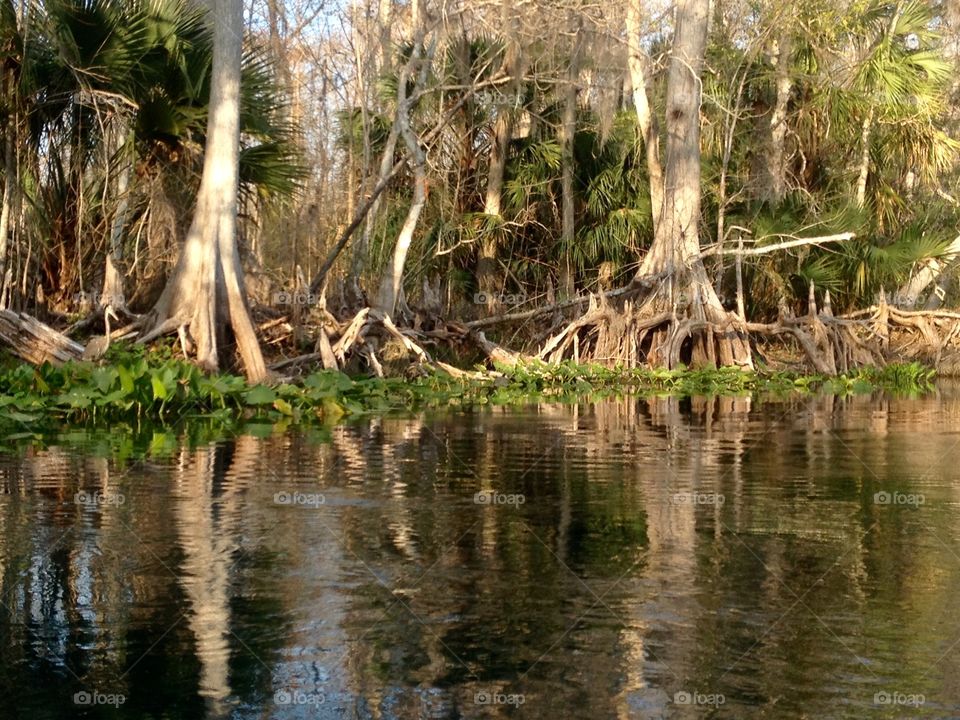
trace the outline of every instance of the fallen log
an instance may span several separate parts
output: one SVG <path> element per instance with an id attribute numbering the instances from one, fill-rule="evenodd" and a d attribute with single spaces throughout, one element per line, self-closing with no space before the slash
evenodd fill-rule
<path id="1" fill-rule="evenodd" d="M 519 354 L 505 349 L 496 343 L 487 339 L 482 331 L 475 331 L 470 333 L 470 337 L 476 344 L 488 357 L 492 362 L 509 367 L 514 367 L 522 361 L 532 359 Z"/>
<path id="2" fill-rule="evenodd" d="M 84 346 L 25 313 L 17 313 L 3 309 L 0 313 L 0 342 L 10 347 L 13 353 L 27 362 L 37 365 L 47 362 L 57 365 L 81 359 Z"/>

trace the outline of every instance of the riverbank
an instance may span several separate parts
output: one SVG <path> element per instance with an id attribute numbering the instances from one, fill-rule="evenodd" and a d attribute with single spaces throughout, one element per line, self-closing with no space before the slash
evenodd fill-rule
<path id="1" fill-rule="evenodd" d="M 120 422 L 168 427 L 201 420 L 230 425 L 251 420 L 290 423 L 332 423 L 348 415 L 381 414 L 428 407 L 515 404 L 545 399 L 569 400 L 600 395 L 624 394 L 715 395 L 808 393 L 822 390 L 840 394 L 870 392 L 878 388 L 916 394 L 929 388 L 935 371 L 915 363 L 857 370 L 832 377 L 777 371 L 744 372 L 736 369 L 700 370 L 612 369 L 597 365 L 529 363 L 493 371 L 475 371 L 459 377 L 433 372 L 410 378 L 351 377 L 338 371 L 316 371 L 293 381 L 251 386 L 241 377 L 227 374 L 207 375 L 190 363 L 153 353 L 137 354 L 116 354 L 107 365 L 80 362 L 36 367 L 11 360 L 0 363 L 0 440 L 7 442 L 33 437 L 69 425 L 91 425 Z"/>

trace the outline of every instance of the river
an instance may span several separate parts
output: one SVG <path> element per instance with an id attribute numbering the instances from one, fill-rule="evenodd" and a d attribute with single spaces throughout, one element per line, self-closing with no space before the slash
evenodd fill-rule
<path id="1" fill-rule="evenodd" d="M 771 718 L 960 717 L 960 392 L 943 386 L 927 397 L 659 398 L 628 398 L 366 418 L 323 429 L 280 431 L 262 427 L 217 443 L 170 434 L 71 430 L 0 460 L 0 718 L 571 718 Z"/>

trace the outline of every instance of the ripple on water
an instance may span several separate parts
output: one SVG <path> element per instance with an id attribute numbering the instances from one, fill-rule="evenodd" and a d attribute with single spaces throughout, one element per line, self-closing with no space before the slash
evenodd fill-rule
<path id="1" fill-rule="evenodd" d="M 960 466 L 955 462 L 960 403 L 951 397 L 904 400 L 875 395 L 856 398 L 800 398 L 781 403 L 650 398 L 363 420 L 336 427 L 324 443 L 294 432 L 263 438 L 243 436 L 209 445 L 164 444 L 166 454 L 126 460 L 110 433 L 66 433 L 44 447 L 0 458 L 0 600 L 8 611 L 0 630 L 0 693 L 28 716 L 48 716 L 82 690 L 125 695 L 115 716 L 188 718 L 439 717 L 780 717 L 951 716 L 960 714 L 955 638 L 960 636 L 960 515 Z M 926 699 L 916 707 L 877 705 L 881 693 Z"/>

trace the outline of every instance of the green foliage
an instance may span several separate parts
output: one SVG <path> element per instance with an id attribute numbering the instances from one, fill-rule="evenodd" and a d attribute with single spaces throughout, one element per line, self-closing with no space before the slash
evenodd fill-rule
<path id="1" fill-rule="evenodd" d="M 614 276 L 652 241 L 652 217 L 645 167 L 635 113 L 621 112 L 616 115 L 608 132 L 601 137 L 598 118 L 582 112 L 574 141 L 575 184 L 574 188 L 577 217 L 575 237 L 567 244 L 561 242 L 556 226 L 560 211 L 561 144 L 553 134 L 536 135 L 515 142 L 508 163 L 504 189 L 505 215 L 513 221 L 503 245 L 513 276 L 536 283 L 544 271 L 543 260 L 552 260 L 556 268 L 562 259 L 569 259 L 586 282 L 592 282 L 601 264 L 609 263 Z"/>
<path id="2" fill-rule="evenodd" d="M 745 271 L 751 315 L 771 317 L 783 298 L 800 310 L 812 281 L 820 293 L 829 290 L 838 312 L 873 300 L 881 286 L 890 292 L 923 261 L 940 256 L 957 223 L 936 193 L 953 170 L 960 145 L 944 131 L 952 66 L 945 54 L 937 8 L 919 0 L 896 3 L 874 0 L 839 6 L 817 0 L 805 6 L 756 6 L 739 29 L 717 21 L 710 36 L 703 83 L 701 244 L 731 243 L 735 226 L 759 244 L 852 231 L 855 240 L 821 247 L 807 246 L 748 259 Z M 562 269 L 573 268 L 578 290 L 593 289 L 598 281 L 622 283 L 652 240 L 653 231 L 645 152 L 634 110 L 601 103 L 588 93 L 581 97 L 574 142 L 575 236 L 561 241 L 561 122 L 564 84 L 546 81 L 567 69 L 569 47 L 562 44 L 530 66 L 519 88 L 505 86 L 477 92 L 457 114 L 431 156 L 431 194 L 413 256 L 410 291 L 424 273 L 457 278 L 456 292 L 473 293 L 480 259 L 480 248 L 495 248 L 502 285 L 530 297 L 542 297 L 550 279 L 555 288 Z M 474 78 L 489 79 L 503 57 L 504 39 L 464 36 L 438 49 L 434 85 L 445 87 L 435 104 L 422 103 L 414 119 L 429 128 Z M 764 176 L 757 167 L 770 150 L 765 136 L 784 69 L 790 82 L 783 146 L 787 195 L 781 202 L 762 201 Z M 517 122 L 507 155 L 501 219 L 483 218 L 485 181 L 495 122 L 505 111 Z M 665 73 L 652 73 L 646 91 L 661 125 L 661 150 L 667 119 L 663 117 Z M 855 189 L 865 123 L 870 161 L 866 202 L 858 208 Z M 341 119 L 340 147 L 361 147 L 363 129 L 354 110 Z M 388 191 L 401 208 L 408 206 L 407 178 Z M 778 60 L 770 49 L 775 37 L 792 49 Z M 668 41 L 654 37 L 649 53 L 669 51 Z M 380 268 L 386 251 L 377 244 L 370 264 Z M 721 211 L 725 238 L 714 237 Z M 388 215 L 380 222 L 392 231 L 397 219 Z M 726 288 L 731 271 L 716 269 Z"/>
<path id="3" fill-rule="evenodd" d="M 881 388 L 900 393 L 916 393 L 928 389 L 934 371 L 917 364 L 891 366 L 881 369 L 863 369 L 834 378 L 767 372 L 748 373 L 737 369 L 703 370 L 628 370 L 567 362 L 556 364 L 534 363 L 518 365 L 478 379 L 458 379 L 445 374 L 429 374 L 416 380 L 353 378 L 336 371 L 315 371 L 297 384 L 249 385 L 240 376 L 204 374 L 194 365 L 155 353 L 110 349 L 110 364 L 74 363 L 59 367 L 9 363 L 0 370 L 0 440 L 32 438 L 66 423 L 115 422 L 159 423 L 168 428 L 210 419 L 219 421 L 332 422 L 347 414 L 386 413 L 428 406 L 523 403 L 547 397 L 569 399 L 608 394 L 733 395 L 748 393 L 810 392 L 821 389 L 837 393 L 858 392 Z"/>
<path id="4" fill-rule="evenodd" d="M 685 397 L 690 396 L 740 395 L 750 393 L 778 393 L 826 391 L 839 394 L 883 389 L 891 392 L 911 394 L 930 390 L 935 371 L 918 363 L 893 364 L 883 368 L 862 368 L 834 377 L 807 375 L 784 371 L 771 372 L 762 368 L 755 372 L 746 372 L 736 368 L 702 369 L 624 369 L 564 362 L 557 364 L 536 363 L 510 368 L 498 368 L 512 380 L 510 387 L 530 395 L 540 393 L 581 394 L 600 391 L 636 394 L 666 394 Z"/>
<path id="5" fill-rule="evenodd" d="M 364 148 L 365 138 L 369 141 L 371 153 L 374 159 L 378 158 L 382 153 L 389 135 L 392 121 L 384 115 L 358 107 L 352 107 L 337 111 L 335 115 L 338 132 L 336 138 L 335 145 L 342 152 L 347 153 L 352 152 L 358 159 L 362 158 Z"/>
<path id="6" fill-rule="evenodd" d="M 181 213 L 190 214 L 200 173 L 205 138 L 212 60 L 212 31 L 203 6 L 188 0 L 49 0 L 27 3 L 22 21 L 6 1 L 0 14 L 0 54 L 14 81 L 3 80 L 1 111 L 9 121 L 4 133 L 14 133 L 21 190 L 31 213 L 23 227 L 38 250 L 45 294 L 57 302 L 81 290 L 78 266 L 102 267 L 102 244 L 116 214 L 116 181 L 131 166 L 130 221 L 136 218 L 149 206 L 158 187 L 176 188 L 163 202 L 182 200 Z M 248 200 L 285 199 L 295 196 L 306 173 L 299 153 L 297 134 L 289 122 L 287 101 L 265 48 L 248 41 L 242 60 L 241 113 L 242 150 L 240 162 L 241 187 Z"/>

